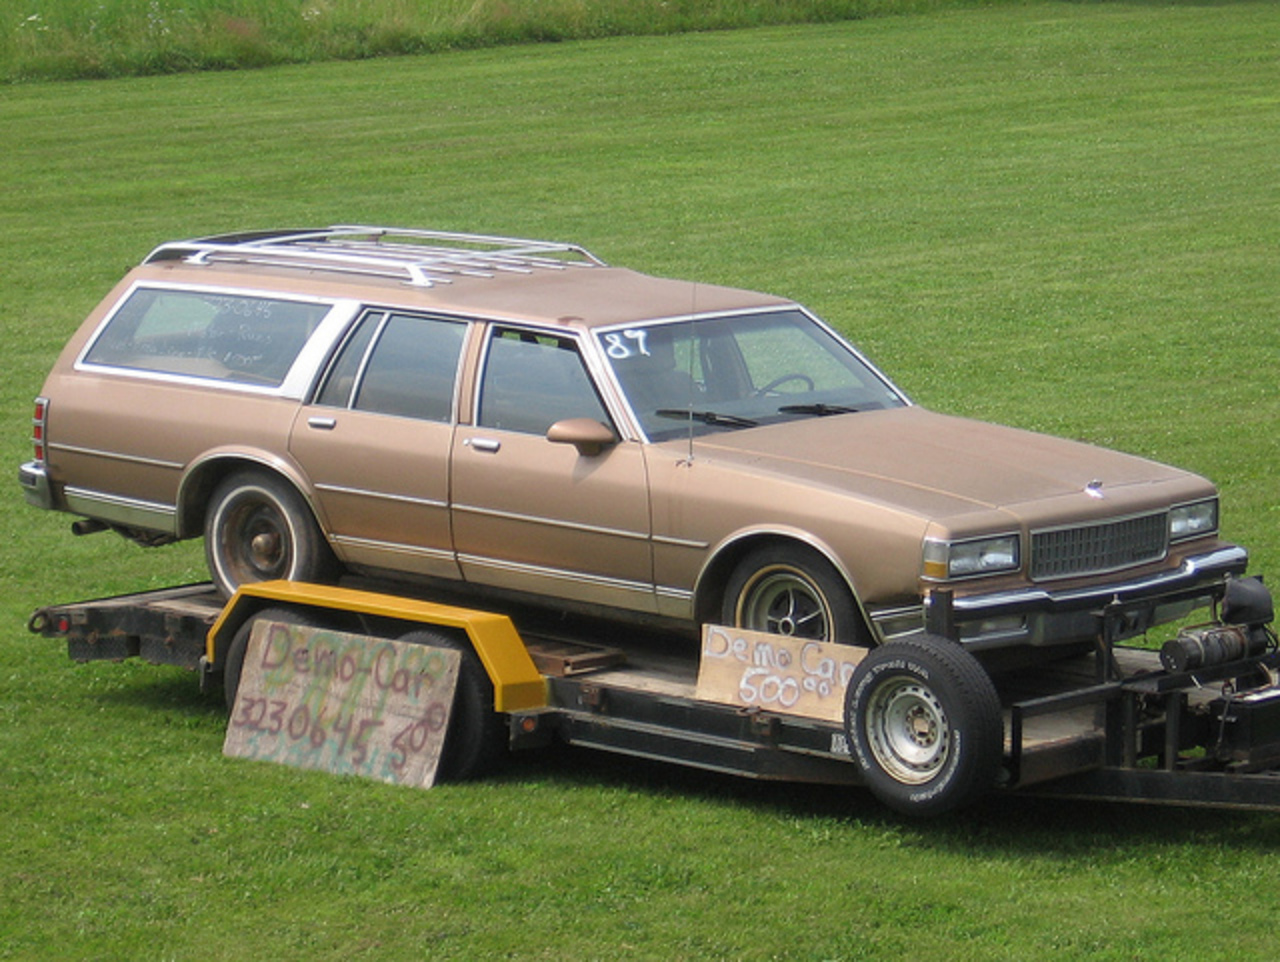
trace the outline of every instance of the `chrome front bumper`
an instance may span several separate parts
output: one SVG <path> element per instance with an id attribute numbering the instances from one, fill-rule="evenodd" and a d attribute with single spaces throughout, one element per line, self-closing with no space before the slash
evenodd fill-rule
<path id="1" fill-rule="evenodd" d="M 1117 639 L 1138 636 L 1152 626 L 1175 620 L 1208 603 L 1228 575 L 1241 575 L 1247 570 L 1248 552 L 1239 546 L 1225 546 L 1214 551 L 1184 559 L 1178 568 L 1130 580 L 1058 591 L 1038 587 L 942 600 L 937 594 L 926 603 L 925 621 L 932 631 L 944 631 L 971 649 L 981 650 L 1021 645 L 1050 646 L 1091 640 L 1097 635 L 1098 613 L 1107 606 L 1118 606 L 1125 613 Z"/>

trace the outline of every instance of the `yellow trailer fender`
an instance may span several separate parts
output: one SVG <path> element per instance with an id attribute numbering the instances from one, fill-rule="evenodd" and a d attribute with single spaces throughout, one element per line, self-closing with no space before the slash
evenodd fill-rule
<path id="1" fill-rule="evenodd" d="M 270 581 L 243 585 L 226 604 L 205 638 L 207 663 L 220 668 L 235 631 L 264 602 L 275 602 L 304 608 L 331 610 L 464 630 L 493 683 L 496 712 L 524 711 L 547 706 L 547 683 L 537 669 L 512 621 L 504 615 L 357 589 L 286 581 Z"/>

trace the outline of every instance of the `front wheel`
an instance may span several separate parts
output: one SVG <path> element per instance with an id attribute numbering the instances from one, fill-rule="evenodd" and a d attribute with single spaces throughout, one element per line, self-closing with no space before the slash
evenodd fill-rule
<path id="1" fill-rule="evenodd" d="M 819 554 L 798 544 L 777 544 L 754 549 L 736 566 L 726 585 L 721 612 L 722 623 L 734 627 L 816 641 L 866 644 L 860 613 L 849 588 L 833 566 Z"/>
<path id="2" fill-rule="evenodd" d="M 948 639 L 926 637 L 890 642 L 871 651 L 856 668 L 846 692 L 845 729 L 856 760 L 871 791 L 892 809 L 911 815 L 936 815 L 970 803 L 995 786 L 1002 758 L 1003 724 L 999 697 L 989 676 L 973 656 Z"/>
<path id="3" fill-rule="evenodd" d="M 224 597 L 230 597 L 240 585 L 276 579 L 322 582 L 330 579 L 337 564 L 307 504 L 293 486 L 280 477 L 264 471 L 250 470 L 230 474 L 214 491 L 205 520 L 205 548 L 209 571 L 217 588 Z"/>

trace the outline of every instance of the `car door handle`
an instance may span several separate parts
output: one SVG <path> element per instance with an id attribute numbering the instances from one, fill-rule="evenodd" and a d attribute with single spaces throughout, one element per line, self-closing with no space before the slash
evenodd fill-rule
<path id="1" fill-rule="evenodd" d="M 463 442 L 465 446 L 469 446 L 478 451 L 485 453 L 496 453 L 500 450 L 501 444 L 499 440 L 488 438 L 468 438 Z"/>
<path id="2" fill-rule="evenodd" d="M 321 430 L 333 430 L 336 426 L 336 419 L 332 417 L 313 416 L 308 419 L 307 423 L 310 428 Z"/>

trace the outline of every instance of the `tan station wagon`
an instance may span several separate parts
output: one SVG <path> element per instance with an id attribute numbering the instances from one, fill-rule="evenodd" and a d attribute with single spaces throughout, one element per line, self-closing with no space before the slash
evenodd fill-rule
<path id="1" fill-rule="evenodd" d="M 923 410 L 813 313 L 783 297 L 666 279 L 608 266 L 577 246 L 505 238 L 357 226 L 235 234 L 160 245 L 110 293 L 66 347 L 35 404 L 35 457 L 19 471 L 29 502 L 81 516 L 77 531 L 110 528 L 147 546 L 204 535 L 211 576 L 223 592 L 262 579 L 326 580 L 346 571 L 461 583 L 549 604 L 694 626 L 714 621 L 814 639 L 872 643 L 931 627 L 977 651 L 1089 641 L 1102 603 L 1212 585 L 1246 568 L 1246 552 L 1219 539 L 1217 490 L 1201 477 L 1135 457 Z M 1122 627 L 1128 635 L 1185 612 L 1156 605 Z"/>

